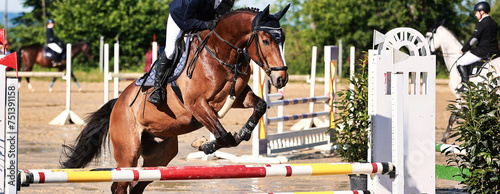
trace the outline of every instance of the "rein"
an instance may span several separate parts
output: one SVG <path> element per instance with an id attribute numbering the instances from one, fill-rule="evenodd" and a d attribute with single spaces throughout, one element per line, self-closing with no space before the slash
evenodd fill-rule
<path id="1" fill-rule="evenodd" d="M 239 74 L 247 75 L 249 68 L 249 63 L 246 64 L 247 69 L 245 72 L 241 71 L 242 67 L 244 66 L 243 62 L 238 62 L 242 53 L 246 60 L 244 61 L 249 61 L 251 57 L 250 56 L 247 48 L 249 47 L 253 40 L 255 40 L 256 50 L 256 54 L 259 60 L 260 61 L 256 63 L 262 68 L 263 68 L 268 75 L 273 71 L 286 71 L 288 66 L 280 67 L 270 67 L 266 59 L 262 59 L 263 53 L 258 40 L 259 40 L 257 32 L 257 29 L 252 31 L 252 35 L 244 48 L 239 48 L 234 45 L 223 38 L 217 33 L 213 30 L 204 38 L 201 37 L 200 32 L 192 34 L 192 36 L 196 36 L 201 43 L 197 48 L 194 54 L 194 58 L 190 62 L 187 68 L 188 68 L 186 72 L 189 79 L 191 79 L 193 74 L 196 63 L 203 49 L 204 49 L 216 60 L 221 64 L 225 66 L 230 68 L 231 72 L 234 74 L 233 81 L 230 92 L 230 97 L 235 97 L 235 85 L 237 81 Z M 237 56 L 235 64 L 230 64 L 220 59 L 207 44 L 210 37 L 215 34 L 215 36 L 233 49 L 237 51 Z M 266 65 L 264 68 L 264 64 Z"/>

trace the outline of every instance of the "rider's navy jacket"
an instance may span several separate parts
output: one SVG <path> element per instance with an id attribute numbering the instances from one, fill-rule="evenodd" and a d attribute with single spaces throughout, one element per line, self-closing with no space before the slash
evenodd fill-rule
<path id="1" fill-rule="evenodd" d="M 500 54 L 497 38 L 498 26 L 496 22 L 489 16 L 483 18 L 476 24 L 474 32 L 471 39 L 463 46 L 462 50 L 464 53 L 470 50 L 472 54 L 473 54 L 481 58 L 486 59 L 489 55 L 494 54 Z M 477 40 L 477 47 L 471 50 L 472 45 L 471 42 L 475 39 Z"/>
<path id="2" fill-rule="evenodd" d="M 182 31 L 197 30 L 203 30 L 208 29 L 204 21 L 209 21 L 215 19 L 214 0 L 175 0 L 169 4 L 170 15 L 175 22 Z"/>
<path id="3" fill-rule="evenodd" d="M 58 41 L 58 40 L 55 36 L 53 30 L 53 28 L 47 28 L 46 31 L 46 40 L 47 44 L 50 43 L 57 43 Z"/>

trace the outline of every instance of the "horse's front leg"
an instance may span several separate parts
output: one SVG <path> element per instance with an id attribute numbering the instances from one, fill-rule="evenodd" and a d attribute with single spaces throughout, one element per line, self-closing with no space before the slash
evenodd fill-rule
<path id="1" fill-rule="evenodd" d="M 79 92 L 82 92 L 82 89 L 79 84 L 76 77 L 73 73 L 74 72 L 71 72 L 71 76 L 73 80 L 74 81 L 76 86 L 77 86 Z"/>
<path id="2" fill-rule="evenodd" d="M 245 124 L 239 131 L 236 135 L 235 139 L 238 146 L 244 139 L 246 141 L 250 140 L 251 134 L 253 130 L 258 123 L 260 118 L 264 115 L 267 109 L 267 105 L 265 101 L 259 97 L 254 94 L 251 88 L 247 85 L 244 91 L 238 97 L 234 105 L 233 103 L 233 108 L 254 108 L 253 114 L 250 117 Z"/>
<path id="3" fill-rule="evenodd" d="M 213 134 L 216 139 L 215 140 L 206 142 L 205 140 L 195 140 L 192 145 L 200 151 L 202 151 L 206 154 L 210 154 L 214 152 L 223 147 L 233 147 L 237 145 L 234 136 L 230 133 L 225 130 L 217 117 L 217 113 L 213 111 L 213 109 L 206 100 L 202 99 L 197 101 L 194 103 L 185 103 L 187 109 L 190 110 L 195 119 L 209 130 Z"/>

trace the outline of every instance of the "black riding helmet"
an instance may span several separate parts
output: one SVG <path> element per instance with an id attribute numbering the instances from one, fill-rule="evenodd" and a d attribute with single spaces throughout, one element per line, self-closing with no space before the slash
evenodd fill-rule
<path id="1" fill-rule="evenodd" d="M 483 11 L 487 13 L 489 13 L 491 8 L 490 9 L 490 5 L 486 2 L 481 2 L 477 3 L 474 7 L 474 11 Z"/>

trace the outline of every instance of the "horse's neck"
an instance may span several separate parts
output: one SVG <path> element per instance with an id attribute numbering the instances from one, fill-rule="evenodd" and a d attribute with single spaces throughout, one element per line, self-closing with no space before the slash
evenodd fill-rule
<path id="1" fill-rule="evenodd" d="M 72 45 L 72 57 L 73 57 L 80 53 L 81 51 L 82 53 L 82 44 L 80 43 L 76 43 Z"/>
<path id="2" fill-rule="evenodd" d="M 452 70 L 451 69 L 456 61 L 460 55 L 460 52 L 459 52 L 462 47 L 461 43 L 458 40 L 451 32 L 446 29 L 443 28 L 436 32 L 436 34 L 440 39 L 441 47 L 444 59 L 446 65 L 448 70 Z"/>
<path id="3" fill-rule="evenodd" d="M 252 13 L 242 12 L 237 14 L 226 17 L 224 17 L 219 20 L 218 27 L 220 27 L 221 31 L 218 31 L 225 40 L 231 43 L 238 48 L 242 48 L 246 46 L 250 37 L 251 31 L 251 25 L 252 21 L 256 14 Z"/>

